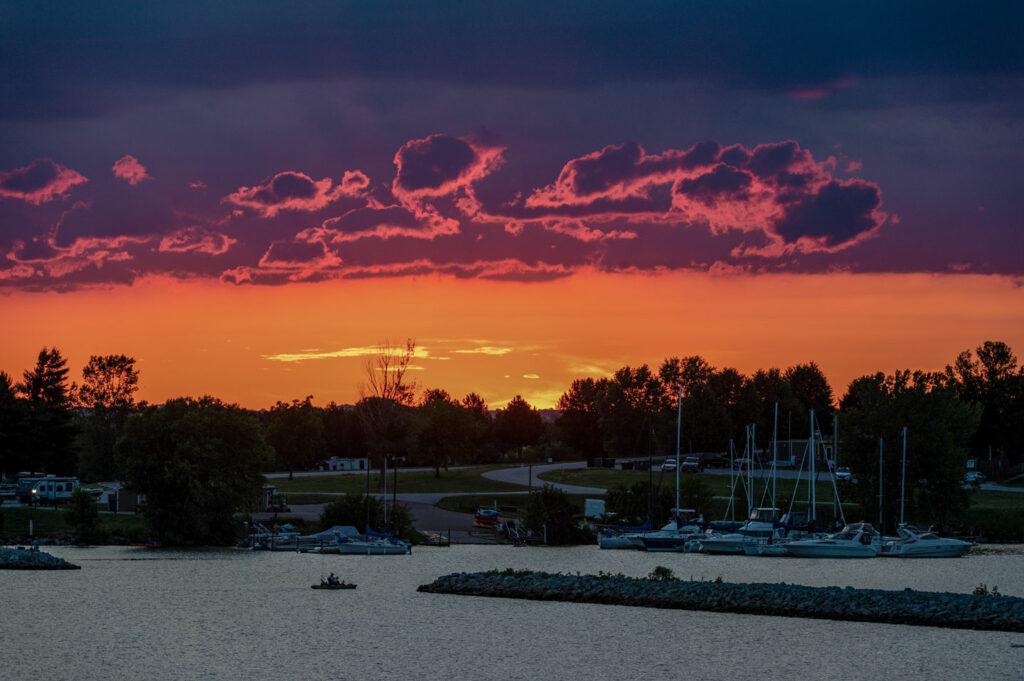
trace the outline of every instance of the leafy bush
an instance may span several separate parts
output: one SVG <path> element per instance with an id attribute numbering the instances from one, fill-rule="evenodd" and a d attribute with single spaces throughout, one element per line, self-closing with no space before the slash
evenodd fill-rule
<path id="1" fill-rule="evenodd" d="M 674 574 L 673 570 L 664 566 L 656 566 L 652 572 L 648 575 L 647 579 L 653 581 L 678 581 Z"/>
<path id="2" fill-rule="evenodd" d="M 581 515 L 580 510 L 573 505 L 566 493 L 546 483 L 539 491 L 530 494 L 523 526 L 536 535 L 544 534 L 546 529 L 547 543 L 551 545 L 567 545 L 593 542 L 592 533 L 577 526 L 576 516 Z"/>

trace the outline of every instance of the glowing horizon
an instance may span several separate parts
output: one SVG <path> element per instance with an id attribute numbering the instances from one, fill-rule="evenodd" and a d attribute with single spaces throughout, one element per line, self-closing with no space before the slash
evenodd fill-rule
<path id="1" fill-rule="evenodd" d="M 4 297 L 5 313 L 22 332 L 5 339 L 0 352 L 0 368 L 18 379 L 43 346 L 56 346 L 69 361 L 70 380 L 77 381 L 89 355 L 122 353 L 135 357 L 141 374 L 139 398 L 157 404 L 173 397 L 209 394 L 256 410 L 312 394 L 316 404 L 356 402 L 365 379 L 365 359 L 381 341 L 417 340 L 417 353 L 410 376 L 420 389 L 441 387 L 459 399 L 471 390 L 481 394 L 491 408 L 499 408 L 518 393 L 538 408 L 552 408 L 574 378 L 608 376 L 623 365 L 658 364 L 667 357 L 700 354 L 717 368 L 734 367 L 748 376 L 758 369 L 816 361 L 829 379 L 838 400 L 852 379 L 876 371 L 904 369 L 940 370 L 958 354 L 987 340 L 1002 340 L 1018 350 L 1024 346 L 1024 287 L 1010 277 L 965 275 L 797 275 L 609 274 L 590 271 L 557 281 L 526 284 L 435 277 L 337 282 L 259 288 L 152 278 L 134 285 L 63 293 L 21 293 Z"/>

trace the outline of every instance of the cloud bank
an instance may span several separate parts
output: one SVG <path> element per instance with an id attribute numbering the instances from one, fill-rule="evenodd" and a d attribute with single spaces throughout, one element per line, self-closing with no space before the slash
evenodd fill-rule
<path id="1" fill-rule="evenodd" d="M 758 271 L 810 271 L 833 265 L 894 220 L 884 211 L 880 186 L 867 179 L 836 174 L 836 158 L 818 158 L 794 141 L 768 142 L 751 148 L 708 141 L 651 154 L 635 142 L 609 145 L 569 160 L 524 190 L 514 191 L 503 180 L 508 151 L 492 132 L 458 137 L 439 133 L 402 143 L 393 157 L 394 175 L 373 180 L 362 171 L 339 168 L 335 176 L 316 180 L 301 171 L 283 170 L 252 186 L 243 185 L 220 200 L 151 178 L 136 158 L 126 155 L 114 165 L 114 177 L 87 184 L 83 175 L 46 158 L 0 174 L 0 207 L 11 201 L 25 211 L 43 211 L 48 203 L 65 200 L 49 225 L 44 214 L 0 239 L 0 280 L 5 287 L 62 288 L 128 282 L 152 274 L 219 279 L 230 283 L 272 285 L 343 278 L 405 277 L 431 275 L 529 282 L 568 277 L 582 268 L 634 272 L 693 269 L 719 274 Z"/>

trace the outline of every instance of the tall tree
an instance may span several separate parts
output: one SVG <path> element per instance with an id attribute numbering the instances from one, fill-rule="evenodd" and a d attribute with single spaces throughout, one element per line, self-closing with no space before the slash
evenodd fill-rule
<path id="1" fill-rule="evenodd" d="M 325 450 L 324 425 L 319 410 L 312 405 L 312 396 L 308 396 L 303 400 L 294 399 L 290 404 L 278 401 L 269 413 L 265 436 L 267 443 L 274 449 L 276 466 L 288 470 L 290 480 L 295 469 L 304 469 L 311 466 L 322 457 Z"/>
<path id="2" fill-rule="evenodd" d="M 29 417 L 25 432 L 29 451 L 33 453 L 30 462 L 32 468 L 42 468 L 46 473 L 69 474 L 74 472 L 76 460 L 74 445 L 75 433 L 71 415 L 71 388 L 68 384 L 67 362 L 57 348 L 44 348 L 40 351 L 35 368 L 24 372 L 23 379 L 17 388 L 27 401 Z"/>
<path id="3" fill-rule="evenodd" d="M 1004 342 L 987 341 L 975 350 L 976 359 L 968 349 L 961 353 L 953 364 L 946 367 L 945 378 L 964 400 L 980 405 L 982 412 L 979 428 L 972 439 L 971 449 L 974 456 L 986 460 L 992 455 L 999 463 L 1004 457 L 1007 463 L 1024 462 L 1024 367 L 1018 367 L 1017 358 Z"/>
<path id="4" fill-rule="evenodd" d="M 411 452 L 421 464 L 432 465 L 435 469 L 435 477 L 440 477 L 440 469 L 455 461 L 465 461 L 470 459 L 474 446 L 474 439 L 480 426 L 470 411 L 451 399 L 446 391 L 434 389 L 426 392 L 413 417 L 410 448 Z"/>
<path id="5" fill-rule="evenodd" d="M 500 460 L 501 452 L 495 440 L 494 431 L 494 423 L 486 403 L 479 394 L 472 392 L 463 397 L 462 404 L 477 425 L 475 432 L 474 441 L 473 464 L 493 463 Z"/>
<path id="6" fill-rule="evenodd" d="M 11 378 L 6 372 L 0 371 L 0 474 L 13 474 L 32 466 L 29 450 L 30 443 L 26 440 L 26 433 L 30 418 L 30 411 L 26 400 L 18 397 L 15 386 Z"/>
<path id="7" fill-rule="evenodd" d="M 670 434 L 674 436 L 674 400 L 670 400 L 659 377 L 653 374 L 646 364 L 634 369 L 628 366 L 620 368 L 609 381 L 599 403 L 601 412 L 600 423 L 605 437 L 604 450 L 616 457 L 634 456 L 648 448 L 642 445 L 654 446 L 658 451 L 664 451 L 667 446 Z M 673 427 L 668 426 L 670 420 Z"/>
<path id="8" fill-rule="evenodd" d="M 537 443 L 544 431 L 543 421 L 538 411 L 518 394 L 502 410 L 498 411 L 495 417 L 495 429 L 498 439 L 506 446 L 517 451 L 517 460 L 522 460 L 523 448 Z"/>
<path id="9" fill-rule="evenodd" d="M 415 382 L 406 378 L 415 354 L 415 341 L 409 338 L 402 348 L 386 341 L 378 345 L 376 353 L 367 360 L 365 368 L 367 383 L 359 387 L 361 398 L 357 406 L 357 412 L 363 425 L 366 437 L 365 442 L 371 462 L 380 468 L 379 486 L 383 484 L 388 455 L 395 456 L 405 434 L 404 423 L 415 396 Z"/>
<path id="10" fill-rule="evenodd" d="M 273 453 L 265 442 L 257 417 L 250 412 L 210 397 L 197 399 L 178 398 L 158 407 L 148 407 L 128 419 L 115 449 L 127 488 L 146 496 L 142 511 L 152 536 L 166 544 L 222 545 L 233 542 L 240 528 L 233 515 L 259 498 L 265 481 L 262 472 Z"/>
<path id="11" fill-rule="evenodd" d="M 138 388 L 139 374 L 135 367 L 135 359 L 123 355 L 92 356 L 82 371 L 83 381 L 76 394 L 77 404 L 84 409 L 79 418 L 80 425 L 78 443 L 80 452 L 78 470 L 81 477 L 87 480 L 109 480 L 120 476 L 114 461 L 113 449 L 125 420 L 135 407 L 135 394 Z"/>
<path id="12" fill-rule="evenodd" d="M 603 454 L 604 435 L 601 429 L 600 418 L 600 401 L 607 386 L 607 379 L 596 380 L 592 378 L 574 380 L 569 390 L 560 397 L 557 405 L 560 415 L 557 424 L 564 442 L 578 454 L 585 457 L 597 457 Z"/>
<path id="13" fill-rule="evenodd" d="M 800 410 L 793 414 L 792 429 L 802 437 L 809 432 L 809 410 L 814 410 L 816 423 L 824 433 L 831 433 L 831 419 L 835 409 L 833 392 L 824 374 L 815 362 L 788 367 L 784 375 L 790 386 L 793 396 L 800 404 Z"/>

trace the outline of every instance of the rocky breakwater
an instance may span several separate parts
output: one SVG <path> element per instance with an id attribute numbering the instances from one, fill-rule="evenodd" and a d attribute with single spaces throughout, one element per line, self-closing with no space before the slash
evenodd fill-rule
<path id="1" fill-rule="evenodd" d="M 555 601 L 577 602 L 752 614 L 1019 632 L 1024 631 L 1024 599 L 1010 596 L 922 592 L 913 590 L 893 591 L 832 587 L 813 587 L 785 584 L 740 584 L 686 581 L 674 579 L 642 579 L 608 575 L 588 576 L 506 571 L 481 573 L 455 573 L 440 577 L 432 583 L 417 588 L 422 592 Z"/>
<path id="2" fill-rule="evenodd" d="M 46 570 L 77 569 L 81 568 L 62 559 L 41 551 L 17 548 L 0 548 L 0 569 Z"/>

